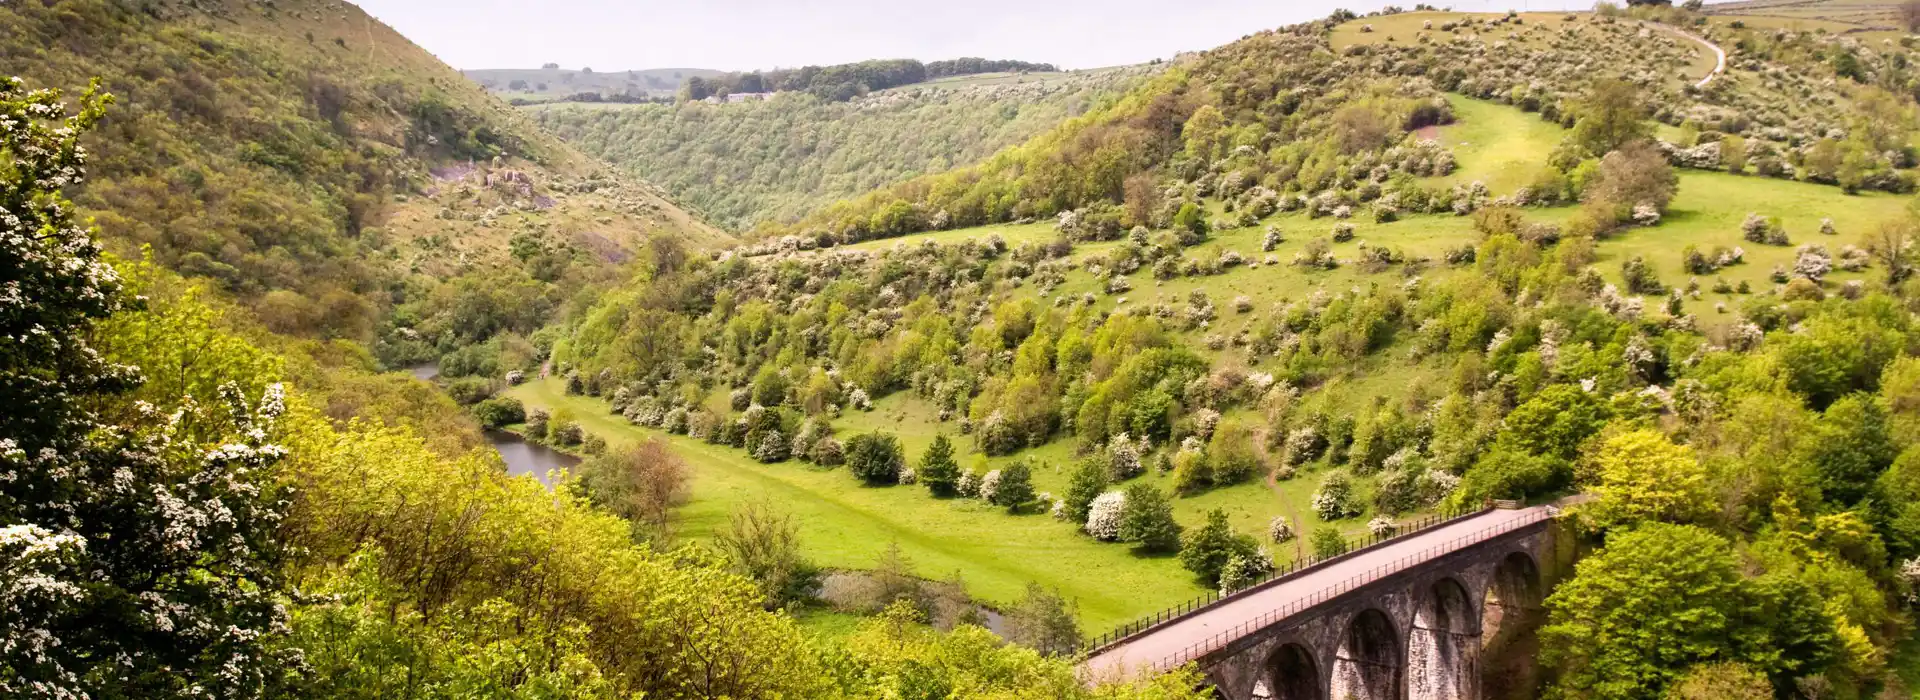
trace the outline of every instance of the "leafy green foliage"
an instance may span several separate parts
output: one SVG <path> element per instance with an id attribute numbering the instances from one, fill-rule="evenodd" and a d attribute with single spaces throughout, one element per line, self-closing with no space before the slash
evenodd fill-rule
<path id="1" fill-rule="evenodd" d="M 1170 553 L 1179 550 L 1182 527 L 1174 520 L 1171 500 L 1158 488 L 1150 483 L 1140 482 L 1129 486 L 1126 490 L 1125 504 L 1122 511 L 1119 536 L 1120 540 L 1138 544 L 1142 551 L 1152 553 Z"/>
<path id="2" fill-rule="evenodd" d="M 1610 409 L 1590 392 L 1569 384 L 1558 384 L 1547 388 L 1507 415 L 1501 440 L 1517 449 L 1530 453 L 1568 460 L 1576 454 L 1581 442 L 1593 434 L 1608 420 Z"/>
<path id="3" fill-rule="evenodd" d="M 798 604 L 812 597 L 819 578 L 818 569 L 805 559 L 800 550 L 799 525 L 791 516 L 764 504 L 753 504 L 732 513 L 729 529 L 716 538 L 716 544 L 728 559 L 733 570 L 753 580 L 762 593 L 764 606 L 775 608 Z"/>
<path id="4" fill-rule="evenodd" d="M 1263 556 L 1257 540 L 1250 536 L 1237 533 L 1232 530 L 1223 511 L 1215 508 L 1207 513 L 1205 525 L 1189 531 L 1182 537 L 1179 556 L 1182 566 L 1212 587 L 1218 587 L 1222 573 L 1231 559 L 1237 556 L 1244 557 Z"/>
<path id="5" fill-rule="evenodd" d="M 1068 519 L 1076 523 L 1085 523 L 1091 506 L 1094 500 L 1107 491 L 1110 482 L 1109 475 L 1109 466 L 1102 460 L 1093 458 L 1078 460 L 1071 479 L 1069 488 L 1064 498 L 1064 509 Z M 1916 466 L 1920 466 L 1920 460 L 1916 460 Z"/>
<path id="6" fill-rule="evenodd" d="M 1657 431 L 1643 429 L 1623 433 L 1607 438 L 1594 457 L 1594 476 L 1587 490 L 1597 498 L 1587 512 L 1599 527 L 1628 527 L 1649 522 L 1679 523 L 1698 522 L 1712 508 L 1706 469 L 1688 447 L 1675 445 Z"/>
<path id="7" fill-rule="evenodd" d="M 1010 640 L 1048 655 L 1066 655 L 1078 650 L 1082 640 L 1074 605 L 1056 592 L 1030 582 L 1023 597 L 1006 612 Z"/>
<path id="8" fill-rule="evenodd" d="M 960 475 L 960 469 L 953 457 L 952 442 L 943 434 L 936 437 L 923 454 L 916 472 L 917 478 L 937 497 L 951 497 L 955 494 Z"/>
<path id="9" fill-rule="evenodd" d="M 634 541 L 665 540 L 672 508 L 685 502 L 688 495 L 689 470 L 684 461 L 657 440 L 644 443 L 623 446 L 614 451 L 588 459 L 578 469 L 579 477 L 575 484 L 580 493 L 597 507 L 621 517 L 632 525 Z"/>
<path id="10" fill-rule="evenodd" d="M 1611 536 L 1605 548 L 1578 563 L 1575 576 L 1559 586 L 1547 601 L 1551 622 L 1540 631 L 1545 658 L 1564 669 L 1555 689 L 1571 697 L 1624 698 L 1653 696 L 1680 678 L 1691 664 L 1722 659 L 1747 660 L 1794 673 L 1817 671 L 1824 658 L 1779 658 L 1771 650 L 1791 647 L 1797 640 L 1776 638 L 1776 632 L 1793 629 L 1805 616 L 1819 617 L 1818 602 L 1803 593 L 1782 597 L 1786 591 L 1741 579 L 1727 541 L 1697 527 L 1654 523 Z M 1808 633 L 1828 633 L 1817 626 Z"/>
<path id="11" fill-rule="evenodd" d="M 893 435 L 881 433 L 869 433 L 851 437 L 846 443 L 846 463 L 850 472 L 867 484 L 875 486 L 890 485 L 898 482 L 900 471 L 904 465 L 902 453 L 897 439 Z"/>
<path id="12" fill-rule="evenodd" d="M 1016 513 L 1034 501 L 1035 493 L 1032 480 L 1032 469 L 1025 460 L 1012 463 L 1000 471 L 1000 476 L 992 495 L 991 503 L 1007 508 L 1011 512 Z"/>
<path id="13" fill-rule="evenodd" d="M 1350 545 L 1338 530 L 1330 528 L 1321 528 L 1315 530 L 1310 538 L 1310 545 L 1313 556 L 1322 559 L 1340 555 L 1348 551 Z"/>
<path id="14" fill-rule="evenodd" d="M 7 269 L 8 300 L 0 318 L 0 397 L 9 407 L 0 420 L 0 577 L 16 583 L 0 593 L 0 693 L 29 697 L 172 696 L 209 691 L 234 697 L 257 697 L 282 675 L 284 659 L 270 651 L 288 619 L 280 600 L 285 550 L 276 532 L 288 509 L 277 468 L 285 451 L 268 439 L 285 407 L 282 386 L 271 383 L 273 363 L 246 348 L 189 301 L 174 328 L 171 298 L 148 310 L 129 309 L 120 275 L 104 260 L 94 231 L 79 222 L 62 192 L 86 178 L 88 155 L 78 142 L 104 115 L 109 99 L 90 87 L 71 114 L 56 90 L 27 91 L 17 78 L 0 79 L 0 268 Z M 176 360 L 153 386 L 136 394 L 141 369 L 124 361 Z M 235 349 L 234 357 L 197 360 L 186 351 L 197 342 L 210 349 Z M 110 333 L 102 355 L 88 341 L 100 332 Z M 137 342 L 144 337 L 183 345 L 149 348 Z"/>

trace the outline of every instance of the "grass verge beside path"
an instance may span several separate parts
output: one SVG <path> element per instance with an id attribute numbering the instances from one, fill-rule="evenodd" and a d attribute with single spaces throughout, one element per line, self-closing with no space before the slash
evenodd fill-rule
<path id="1" fill-rule="evenodd" d="M 1136 558 L 1126 546 L 1095 543 L 1042 513 L 1015 516 L 973 501 L 936 501 L 918 487 L 864 488 L 843 470 L 822 470 L 797 462 L 766 465 L 753 461 L 742 452 L 629 424 L 607 412 L 604 402 L 589 397 L 565 396 L 560 382 L 549 379 L 518 386 L 508 393 L 531 406 L 569 410 L 586 430 L 615 445 L 653 438 L 663 439 L 692 466 L 692 500 L 680 510 L 681 535 L 703 540 L 725 525 L 732 509 L 743 503 L 766 500 L 791 513 L 802 525 L 803 547 L 817 563 L 831 567 L 870 568 L 889 542 L 897 541 L 920 575 L 938 579 L 959 571 L 972 595 L 1000 605 L 1018 600 L 1029 581 L 1056 588 L 1079 604 L 1084 631 L 1094 635 L 1122 622 L 1203 593 L 1174 558 Z"/>

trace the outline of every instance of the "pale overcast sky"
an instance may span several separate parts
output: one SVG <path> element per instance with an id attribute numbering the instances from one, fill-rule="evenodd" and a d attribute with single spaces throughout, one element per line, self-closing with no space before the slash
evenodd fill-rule
<path id="1" fill-rule="evenodd" d="M 942 59 L 969 56 L 1051 62 L 1066 68 L 1085 68 L 1134 63 L 1222 45 L 1248 33 L 1325 16 L 1340 6 L 1362 12 L 1395 3 L 1379 0 L 941 0 L 699 0 L 623 2 L 584 0 L 357 0 L 363 8 L 456 68 L 534 68 L 551 61 L 567 68 L 591 67 L 601 71 L 677 67 L 741 70 L 841 63 L 874 58 Z M 1586 9 L 1593 0 L 1457 0 L 1439 5 L 1475 11 Z"/>

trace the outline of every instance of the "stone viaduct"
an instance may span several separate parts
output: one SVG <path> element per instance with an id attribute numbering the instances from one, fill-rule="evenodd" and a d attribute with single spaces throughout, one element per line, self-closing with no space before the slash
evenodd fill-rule
<path id="1" fill-rule="evenodd" d="M 1094 651 L 1082 666 L 1083 673 L 1098 678 L 1162 671 L 1195 662 L 1222 700 L 1472 700 L 1531 696 L 1532 634 L 1543 619 L 1541 604 L 1548 587 L 1571 563 L 1572 538 L 1560 532 L 1557 506 L 1492 509 L 1388 540 L 1278 577 L 1172 618 Z M 1517 666 L 1492 662 L 1518 660 Z"/>

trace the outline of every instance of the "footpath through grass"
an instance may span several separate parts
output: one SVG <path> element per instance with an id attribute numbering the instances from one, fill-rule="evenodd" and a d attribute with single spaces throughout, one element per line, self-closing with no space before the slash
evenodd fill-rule
<path id="1" fill-rule="evenodd" d="M 1009 515 L 1003 510 L 968 500 L 938 501 L 918 486 L 871 488 L 861 486 L 843 469 L 823 470 L 799 462 L 762 465 L 740 451 L 636 426 L 608 413 L 604 402 L 590 397 L 565 396 L 560 382 L 548 379 L 516 387 L 508 393 L 531 406 L 569 410 L 584 429 L 615 445 L 653 438 L 665 440 L 693 468 L 692 496 L 676 523 L 681 535 L 698 540 L 726 527 L 730 513 L 740 504 L 761 501 L 789 512 L 801 523 L 803 547 L 815 562 L 829 567 L 870 568 L 890 542 L 898 542 L 921 576 L 941 580 L 959 571 L 972 595 L 1002 606 L 1020 598 L 1028 581 L 1059 590 L 1079 605 L 1084 628 L 1090 635 L 1205 592 L 1174 558 L 1137 557 L 1128 546 L 1098 543 L 1075 533 L 1073 528 L 1044 514 Z"/>

